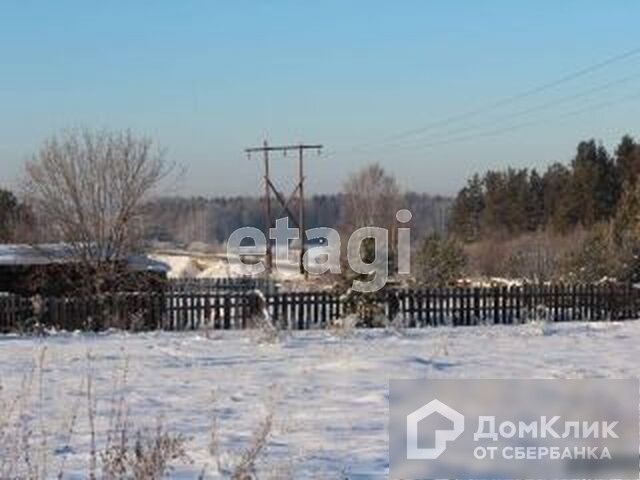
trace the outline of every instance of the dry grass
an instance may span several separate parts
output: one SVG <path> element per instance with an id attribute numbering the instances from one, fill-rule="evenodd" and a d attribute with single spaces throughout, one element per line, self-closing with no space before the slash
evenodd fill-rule
<path id="1" fill-rule="evenodd" d="M 42 349 L 40 355 L 32 364 L 28 372 L 24 375 L 16 393 L 12 395 L 0 386 L 0 452 L 0 478 L 15 478 L 19 477 L 36 478 L 46 478 L 48 474 L 48 464 L 47 439 L 43 415 L 34 415 L 30 412 L 37 411 L 37 406 L 42 406 L 43 367 L 46 356 L 46 349 Z"/>
<path id="2" fill-rule="evenodd" d="M 63 479 L 70 475 L 67 471 L 68 459 L 75 447 L 81 420 L 88 425 L 88 448 L 85 465 L 81 468 L 83 478 L 112 480 L 121 479 L 138 479 L 142 480 L 166 478 L 175 466 L 192 465 L 189 455 L 189 439 L 166 429 L 161 417 L 157 418 L 154 428 L 140 427 L 132 422 L 124 393 L 130 368 L 126 359 L 114 378 L 107 413 L 107 428 L 100 430 L 97 423 L 98 402 L 95 390 L 91 354 L 87 354 L 87 373 L 79 378 L 79 392 L 58 429 L 48 424 L 45 409 L 45 382 L 47 351 L 44 347 L 12 395 L 0 383 L 0 478 L 14 478 L 36 480 L 55 478 Z M 220 435 L 215 417 L 212 427 L 209 452 L 216 465 L 215 473 L 231 480 L 258 479 L 258 461 L 264 459 L 273 427 L 273 407 L 269 411 L 240 451 L 226 452 L 221 449 Z M 280 473 L 272 478 L 286 478 L 290 476 Z M 202 468 L 202 478 L 206 478 L 207 466 Z M 73 474 L 78 475 L 77 462 Z"/>
<path id="3" fill-rule="evenodd" d="M 188 462 L 189 458 L 187 454 L 185 445 L 186 441 L 182 435 L 175 435 L 164 431 L 163 426 L 160 422 L 154 430 L 137 430 L 131 439 L 129 430 L 125 428 L 118 432 L 119 441 L 105 448 L 100 454 L 101 476 L 106 479 L 120 479 L 125 478 L 148 479 L 163 478 L 171 469 L 171 465 L 175 462 Z"/>
<path id="4" fill-rule="evenodd" d="M 231 480 L 253 480 L 258 479 L 258 463 L 265 460 L 267 453 L 267 448 L 274 426 L 274 417 L 273 396 L 271 395 L 265 416 L 261 420 L 244 447 L 238 451 L 225 451 L 221 449 L 219 421 L 216 411 L 216 400 L 214 395 L 213 403 L 212 424 L 210 429 L 209 454 L 215 461 L 218 474 Z M 266 478 L 283 479 L 291 478 L 291 474 L 280 467 L 271 465 L 273 471 L 264 473 Z M 205 478 L 206 468 L 203 468 L 201 478 Z"/>

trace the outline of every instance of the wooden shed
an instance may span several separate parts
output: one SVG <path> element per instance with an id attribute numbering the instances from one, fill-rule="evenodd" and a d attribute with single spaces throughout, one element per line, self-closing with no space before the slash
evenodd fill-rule
<path id="1" fill-rule="evenodd" d="M 9 292 L 29 296 L 37 294 L 55 296 L 61 296 L 77 290 L 81 279 L 79 272 L 80 263 L 69 245 L 60 243 L 35 245 L 19 244 L 0 244 L 0 291 Z M 124 273 L 131 281 L 126 283 L 134 287 L 142 284 L 142 280 L 164 280 L 169 269 L 167 264 L 152 259 L 144 255 L 134 255 L 122 259 L 118 263 Z"/>

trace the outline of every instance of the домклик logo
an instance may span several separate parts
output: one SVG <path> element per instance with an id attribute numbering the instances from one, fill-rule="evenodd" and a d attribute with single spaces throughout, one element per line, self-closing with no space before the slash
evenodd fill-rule
<path id="1" fill-rule="evenodd" d="M 407 459 L 412 460 L 427 460 L 436 459 L 445 451 L 447 443 L 456 439 L 464 432 L 464 416 L 452 408 L 436 399 L 434 399 L 418 409 L 407 415 Z M 419 423 L 434 413 L 442 415 L 453 423 L 453 428 L 449 430 L 443 430 L 439 429 L 434 432 L 434 448 L 420 448 L 418 444 L 418 431 Z"/>

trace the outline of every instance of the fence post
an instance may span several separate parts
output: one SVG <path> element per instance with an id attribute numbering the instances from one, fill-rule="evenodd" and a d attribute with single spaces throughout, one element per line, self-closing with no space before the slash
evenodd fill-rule
<path id="1" fill-rule="evenodd" d="M 226 331 L 231 328 L 231 306 L 230 297 L 227 293 L 225 296 L 224 294 L 223 313 L 223 327 Z"/>

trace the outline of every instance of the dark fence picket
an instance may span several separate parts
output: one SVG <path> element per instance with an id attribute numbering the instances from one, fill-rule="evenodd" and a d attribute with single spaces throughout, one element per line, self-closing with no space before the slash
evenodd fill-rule
<path id="1" fill-rule="evenodd" d="M 231 328 L 231 296 L 223 296 L 223 311 L 222 315 L 223 319 L 223 329 L 227 330 Z"/>

